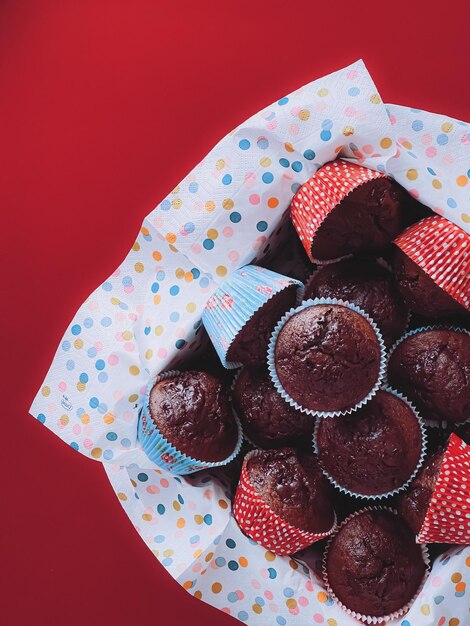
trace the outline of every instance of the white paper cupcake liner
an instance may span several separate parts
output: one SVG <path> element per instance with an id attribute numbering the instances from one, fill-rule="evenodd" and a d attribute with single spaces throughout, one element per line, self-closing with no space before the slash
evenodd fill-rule
<path id="1" fill-rule="evenodd" d="M 313 437 L 313 449 L 318 458 L 320 465 L 324 474 L 328 479 L 339 491 L 355 498 L 373 501 L 381 500 L 397 494 L 405 490 L 410 484 L 422 466 L 427 450 L 427 436 L 424 422 L 414 405 L 403 395 L 390 387 L 382 386 L 380 389 L 394 395 L 404 402 L 411 408 L 414 413 L 419 425 L 421 433 L 421 452 L 416 467 L 405 482 L 400 486 L 392 490 L 379 494 L 363 494 L 349 490 L 341 485 L 333 478 L 322 464 L 320 458 L 318 451 L 317 438 L 318 432 L 322 418 L 317 418 L 315 425 Z"/>
<path id="2" fill-rule="evenodd" d="M 264 268 L 259 266 L 247 265 L 233 272 L 215 292 L 209 299 L 202 314 L 202 321 L 218 355 L 224 367 L 230 369 L 240 367 L 242 363 L 227 360 L 229 349 L 236 337 L 251 318 L 260 309 L 273 297 L 285 289 L 293 286 L 297 288 L 297 304 L 303 300 L 304 285 L 299 281 Z"/>
<path id="3" fill-rule="evenodd" d="M 220 467 L 226 465 L 235 459 L 240 451 L 243 439 L 243 433 L 239 419 L 235 416 L 238 432 L 237 441 L 233 452 L 225 460 L 214 462 L 201 461 L 181 452 L 166 439 L 158 429 L 150 414 L 149 400 L 151 390 L 155 384 L 162 380 L 174 377 L 181 372 L 175 370 L 168 370 L 150 381 L 148 386 L 144 404 L 140 412 L 138 422 L 138 438 L 147 457 L 161 468 L 176 475 L 187 475 L 205 469 Z"/>
<path id="4" fill-rule="evenodd" d="M 385 371 L 384 380 L 384 385 L 389 385 L 388 376 L 388 363 L 393 353 L 401 342 L 413 335 L 424 331 L 433 330 L 450 330 L 464 333 L 470 336 L 470 331 L 459 327 L 449 326 L 438 324 L 433 324 L 420 327 L 407 332 L 395 342 L 388 352 L 387 366 Z M 451 427 L 457 427 L 470 422 L 470 417 L 462 422 L 451 422 L 444 420 L 436 420 L 423 417 L 423 422 L 427 427 L 445 429 Z"/>
<path id="5" fill-rule="evenodd" d="M 292 406 L 301 412 L 320 417 L 331 417 L 349 414 L 365 404 L 373 397 L 379 388 L 382 382 L 385 370 L 386 362 L 386 350 L 381 333 L 373 320 L 361 309 L 355 305 L 343 300 L 332 298 L 317 298 L 303 301 L 301 305 L 290 309 L 281 319 L 276 326 L 273 332 L 269 343 L 267 357 L 268 369 L 272 380 L 276 388 L 282 397 Z M 380 347 L 380 360 L 378 377 L 376 382 L 368 394 L 354 406 L 344 410 L 326 411 L 321 411 L 304 407 L 294 400 L 286 391 L 283 387 L 278 377 L 275 365 L 275 347 L 279 333 L 285 324 L 293 315 L 306 308 L 319 304 L 344 306 L 354 311 L 364 317 L 372 327 L 377 337 Z"/>
<path id="6" fill-rule="evenodd" d="M 404 615 L 410 608 L 421 592 L 423 588 L 430 571 L 430 561 L 429 552 L 426 545 L 420 545 L 425 567 L 425 572 L 422 580 L 415 594 L 409 602 L 405 604 L 402 608 L 385 616 L 371 616 L 359 613 L 348 608 L 340 601 L 332 589 L 329 583 L 327 573 L 327 556 L 333 540 L 340 530 L 353 518 L 365 511 L 386 510 L 394 514 L 398 515 L 397 511 L 389 507 L 381 506 L 369 506 L 355 512 L 350 515 L 337 527 L 335 532 L 330 538 L 325 548 L 322 561 L 323 579 L 327 593 L 334 601 L 338 605 L 350 616 L 360 621 L 370 624 L 379 624 L 396 619 Z"/>

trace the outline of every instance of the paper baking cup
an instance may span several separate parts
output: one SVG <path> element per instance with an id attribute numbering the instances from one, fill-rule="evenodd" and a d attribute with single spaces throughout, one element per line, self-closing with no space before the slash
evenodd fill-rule
<path id="1" fill-rule="evenodd" d="M 417 543 L 437 543 L 470 544 L 470 446 L 452 432 L 439 471 L 423 524 L 417 537 Z"/>
<path id="2" fill-rule="evenodd" d="M 234 516 L 241 530 L 249 537 L 267 549 L 280 556 L 284 556 L 293 554 L 332 534 L 336 527 L 336 513 L 334 519 L 333 526 L 325 533 L 313 533 L 299 529 L 291 525 L 273 511 L 271 507 L 262 499 L 251 484 L 246 467 L 247 461 L 255 455 L 259 454 L 259 450 L 253 450 L 246 455 L 243 463 L 242 470 L 233 505 Z"/>
<path id="3" fill-rule="evenodd" d="M 394 395 L 407 404 L 411 408 L 414 413 L 419 425 L 421 433 L 421 453 L 415 468 L 406 481 L 400 486 L 390 491 L 379 494 L 363 494 L 349 490 L 341 485 L 333 478 L 322 464 L 320 458 L 318 450 L 317 439 L 318 432 L 322 418 L 317 418 L 315 425 L 313 437 L 313 449 L 318 459 L 321 468 L 324 474 L 333 485 L 341 492 L 353 497 L 368 500 L 377 500 L 384 499 L 397 494 L 405 490 L 409 485 L 420 469 L 423 463 L 427 448 L 427 437 L 424 422 L 413 404 L 403 395 L 390 387 L 382 386 L 380 389 Z"/>
<path id="4" fill-rule="evenodd" d="M 387 365 L 384 377 L 384 385 L 389 385 L 388 367 L 388 363 L 393 353 L 403 340 L 411 336 L 418 333 L 431 330 L 450 330 L 464 333 L 470 336 L 470 331 L 463 328 L 437 324 L 433 324 L 414 329 L 408 332 L 398 339 L 390 349 L 388 354 Z M 444 429 L 450 427 L 456 427 L 470 422 L 470 417 L 462 422 L 449 422 L 445 420 L 436 420 L 423 417 L 423 422 L 427 427 Z"/>
<path id="5" fill-rule="evenodd" d="M 302 185 L 295 195 L 291 203 L 290 212 L 292 221 L 307 254 L 312 262 L 319 262 L 312 257 L 311 248 L 314 237 L 320 226 L 333 209 L 350 193 L 363 184 L 378 178 L 387 178 L 384 174 L 341 159 L 337 159 L 321 167 L 312 178 Z"/>
<path id="6" fill-rule="evenodd" d="M 222 461 L 214 462 L 209 462 L 198 460 L 181 452 L 162 435 L 151 417 L 149 403 L 151 390 L 155 384 L 165 379 L 172 378 L 181 372 L 174 370 L 170 370 L 159 375 L 149 383 L 144 404 L 139 414 L 137 435 L 144 451 L 150 460 L 163 469 L 177 475 L 187 475 L 205 469 L 220 467 L 226 465 L 236 458 L 240 451 L 243 439 L 241 424 L 235 415 L 238 432 L 237 443 L 231 455 Z"/>
<path id="7" fill-rule="evenodd" d="M 202 315 L 202 320 L 217 353 L 224 367 L 230 369 L 241 367 L 241 363 L 227 361 L 227 354 L 231 345 L 239 333 L 252 316 L 276 294 L 291 286 L 297 287 L 297 303 L 302 301 L 304 285 L 299 281 L 285 276 L 259 266 L 247 265 L 233 272 L 215 292 L 208 301 Z"/>
<path id="8" fill-rule="evenodd" d="M 425 573 L 421 582 L 414 596 L 408 603 L 398 610 L 385 616 L 369 616 L 351 610 L 344 605 L 338 598 L 332 589 L 329 583 L 327 573 L 327 556 L 334 537 L 340 530 L 344 526 L 353 518 L 366 511 L 382 510 L 386 510 L 398 516 L 397 511 L 391 508 L 382 506 L 370 506 L 353 513 L 349 516 L 337 527 L 336 531 L 327 544 L 324 551 L 322 564 L 323 566 L 323 580 L 326 587 L 327 594 L 350 616 L 360 621 L 370 624 L 379 624 L 396 619 L 404 615 L 410 608 L 421 592 L 425 583 L 430 570 L 430 559 L 428 550 L 425 545 L 421 545 L 421 550 L 425 567 Z"/>
<path id="9" fill-rule="evenodd" d="M 286 401 L 298 410 L 311 415 L 325 418 L 349 414 L 365 404 L 375 395 L 381 384 L 384 376 L 386 363 L 386 350 L 381 333 L 373 320 L 361 309 L 355 305 L 343 300 L 331 298 L 317 298 L 303 301 L 301 305 L 290 309 L 281 319 L 276 326 L 271 336 L 268 348 L 267 361 L 271 378 L 277 390 Z M 275 346 L 280 332 L 284 325 L 293 315 L 306 308 L 319 304 L 332 305 L 338 305 L 346 307 L 363 316 L 371 325 L 376 335 L 379 342 L 381 352 L 378 377 L 375 384 L 367 395 L 353 407 L 340 411 L 320 411 L 303 407 L 292 398 L 283 387 L 278 377 L 275 364 Z"/>
<path id="10" fill-rule="evenodd" d="M 394 240 L 395 244 L 432 279 L 435 283 L 466 309 L 470 311 L 470 235 L 455 224 L 440 216 L 430 216 L 409 227 Z"/>

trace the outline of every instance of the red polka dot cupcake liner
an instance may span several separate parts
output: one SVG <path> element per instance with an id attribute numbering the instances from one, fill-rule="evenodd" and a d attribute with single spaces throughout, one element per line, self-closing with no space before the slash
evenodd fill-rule
<path id="1" fill-rule="evenodd" d="M 417 537 L 417 543 L 437 543 L 470 544 L 470 446 L 453 433 L 449 439 L 434 487 L 423 524 Z"/>
<path id="2" fill-rule="evenodd" d="M 336 516 L 332 527 L 324 533 L 313 533 L 294 527 L 274 512 L 270 506 L 264 501 L 251 484 L 246 467 L 247 461 L 260 452 L 253 450 L 246 455 L 243 462 L 241 474 L 233 505 L 234 516 L 241 530 L 250 538 L 275 554 L 281 556 L 291 555 L 332 534 L 336 527 Z"/>
<path id="3" fill-rule="evenodd" d="M 385 178 L 384 174 L 341 159 L 337 159 L 321 167 L 312 178 L 302 185 L 293 198 L 290 209 L 291 219 L 308 256 L 312 262 L 319 263 L 311 254 L 312 242 L 320 226 L 333 209 L 350 193 L 363 184 L 378 178 Z"/>
<path id="4" fill-rule="evenodd" d="M 466 309 L 470 311 L 470 235 L 455 224 L 440 216 L 431 216 L 420 221 L 408 228 L 395 239 L 394 243 L 415 263 L 441 288 Z"/>
<path id="5" fill-rule="evenodd" d="M 336 529 L 326 546 L 323 554 L 322 567 L 323 580 L 325 585 L 327 594 L 333 599 L 335 603 L 345 611 L 350 616 L 362 622 L 369 624 L 382 624 L 399 618 L 406 614 L 421 593 L 431 568 L 431 563 L 428 549 L 425 545 L 421 546 L 421 550 L 425 567 L 425 573 L 418 589 L 412 599 L 400 609 L 387 615 L 379 617 L 362 614 L 352 610 L 345 606 L 339 599 L 334 592 L 329 583 L 327 572 L 327 561 L 328 553 L 334 537 L 350 520 L 366 511 L 386 510 L 398 515 L 397 511 L 389 507 L 379 506 L 369 506 L 353 513 L 344 520 Z"/>

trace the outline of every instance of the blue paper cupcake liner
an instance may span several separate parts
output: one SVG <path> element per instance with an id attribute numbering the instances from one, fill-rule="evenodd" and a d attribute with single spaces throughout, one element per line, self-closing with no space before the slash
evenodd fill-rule
<path id="1" fill-rule="evenodd" d="M 317 439 L 320 423 L 323 418 L 317 418 L 314 430 L 312 445 L 314 453 L 317 455 L 321 469 L 330 482 L 341 492 L 353 497 L 368 500 L 377 500 L 384 499 L 403 491 L 408 487 L 418 472 L 422 465 L 427 451 L 427 436 L 424 421 L 419 414 L 417 410 L 411 402 L 403 395 L 392 388 L 387 386 L 382 386 L 380 389 L 394 395 L 403 401 L 411 408 L 415 415 L 419 425 L 421 433 L 421 453 L 417 465 L 406 481 L 402 485 L 382 494 L 363 494 L 349 490 L 338 483 L 321 464 L 318 453 Z"/>
<path id="2" fill-rule="evenodd" d="M 202 315 L 202 321 L 218 355 L 224 367 L 228 369 L 232 369 L 242 366 L 239 362 L 227 361 L 227 354 L 231 345 L 239 333 L 254 314 L 274 296 L 285 289 L 292 286 L 297 287 L 297 302 L 300 303 L 302 299 L 304 286 L 301 282 L 261 267 L 252 265 L 247 265 L 233 272 L 215 292 L 208 301 Z"/>
<path id="3" fill-rule="evenodd" d="M 383 385 L 388 385 L 388 361 L 390 360 L 391 356 L 400 343 L 410 336 L 424 331 L 433 330 L 450 330 L 464 333 L 470 336 L 470 331 L 463 328 L 439 324 L 428 325 L 417 328 L 407 332 L 398 339 L 389 350 L 387 362 L 387 366 L 384 377 Z M 425 425 L 431 428 L 440 428 L 445 429 L 452 426 L 456 427 L 470 422 L 470 417 L 466 420 L 462 422 L 449 422 L 445 420 L 440 421 L 440 420 L 429 419 L 423 416 L 423 420 Z"/>
<path id="4" fill-rule="evenodd" d="M 283 398 L 292 406 L 298 410 L 313 416 L 324 417 L 332 417 L 342 415 L 349 414 L 365 404 L 375 395 L 381 384 L 384 376 L 386 363 L 386 351 L 380 331 L 374 321 L 361 309 L 355 305 L 343 300 L 332 298 L 317 298 L 304 301 L 300 306 L 293 308 L 284 315 L 276 326 L 271 336 L 268 348 L 267 358 L 268 368 L 272 380 L 276 388 Z M 275 347 L 279 333 L 285 324 L 293 315 L 306 308 L 319 304 L 332 305 L 338 305 L 346 307 L 354 311 L 364 317 L 369 323 L 373 329 L 377 337 L 381 351 L 379 370 L 377 381 L 368 394 L 354 406 L 344 410 L 328 411 L 321 411 L 304 407 L 294 400 L 283 387 L 278 377 L 275 364 Z"/>
<path id="5" fill-rule="evenodd" d="M 150 414 L 149 402 L 151 390 L 155 384 L 165 379 L 172 378 L 180 373 L 175 370 L 170 370 L 159 375 L 149 383 L 144 404 L 139 415 L 137 430 L 138 438 L 144 451 L 150 460 L 163 469 L 175 475 L 187 475 L 201 470 L 224 466 L 234 460 L 240 451 L 243 440 L 243 434 L 239 418 L 234 415 L 238 431 L 237 443 L 232 454 L 222 461 L 210 462 L 198 460 L 181 452 L 166 439 L 160 432 Z"/>

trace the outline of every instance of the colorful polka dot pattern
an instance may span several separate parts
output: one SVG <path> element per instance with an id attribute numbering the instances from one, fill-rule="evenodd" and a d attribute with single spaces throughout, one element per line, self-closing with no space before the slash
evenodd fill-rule
<path id="1" fill-rule="evenodd" d="M 395 160 L 396 140 L 407 136 L 401 129 L 420 118 L 424 128 L 415 123 L 416 143 L 428 141 L 428 126 L 446 124 L 448 119 L 389 105 L 390 118 L 363 63 L 359 62 L 309 84 L 269 106 L 231 132 L 147 217 L 124 263 L 82 304 L 59 345 L 55 358 L 31 409 L 32 414 L 76 450 L 103 463 L 116 494 L 144 541 L 169 572 L 193 595 L 254 626 L 297 624 L 353 625 L 333 603 L 311 569 L 288 557 L 279 557 L 243 536 L 232 516 L 227 486 L 207 473 L 180 479 L 155 467 L 137 442 L 137 420 L 150 376 L 173 366 L 182 355 L 201 351 L 201 313 L 208 298 L 233 270 L 268 252 L 294 194 L 321 166 L 339 156 L 396 177 L 410 192 L 468 231 L 470 222 L 460 194 L 468 191 L 468 172 L 462 168 L 470 143 L 460 122 L 452 128 L 447 144 L 436 138 L 434 163 L 421 164 L 422 154 L 412 149 L 417 159 L 402 150 Z M 434 564 L 434 577 L 400 626 L 458 626 L 468 618 L 468 597 L 461 598 L 470 580 L 470 549 L 452 550 Z M 413 167 L 402 160 L 405 156 L 413 161 Z"/>
<path id="2" fill-rule="evenodd" d="M 296 559 L 278 556 L 244 536 L 230 512 L 231 508 L 228 485 L 205 474 L 181 479 L 157 470 L 148 471 L 105 465 L 108 475 L 122 505 L 150 549 L 187 592 L 251 626 L 303 626 L 307 624 L 329 626 L 357 626 L 358 622 L 343 611 L 328 594 L 320 577 L 321 557 L 315 545 Z M 463 626 L 468 618 L 468 587 L 470 583 L 470 546 L 452 548 L 434 562 L 432 570 L 421 593 L 406 615 L 387 623 L 391 626 Z"/>
<path id="3" fill-rule="evenodd" d="M 311 533 L 294 527 L 275 513 L 259 495 L 251 484 L 246 467 L 246 461 L 257 451 L 253 451 L 247 455 L 244 460 L 241 474 L 234 501 L 234 516 L 244 533 L 268 550 L 279 556 L 293 554 L 330 535 L 334 530 L 334 526 L 327 532 L 320 534 Z"/>
<path id="4" fill-rule="evenodd" d="M 470 544 L 470 446 L 465 443 L 456 435 L 452 433 L 445 453 L 424 522 L 418 537 L 419 543 L 437 543 Z"/>
<path id="5" fill-rule="evenodd" d="M 470 183 L 470 124 L 441 115 L 437 115 L 421 110 L 394 105 L 387 105 L 393 135 L 397 143 L 397 154 L 386 163 L 386 172 L 392 176 L 415 197 L 441 215 L 458 225 L 465 231 L 470 233 L 470 205 L 469 201 Z"/>
<path id="6" fill-rule="evenodd" d="M 239 367 L 239 363 L 227 361 L 227 353 L 231 345 L 240 331 L 251 317 L 267 303 L 273 296 L 287 288 L 293 286 L 297 287 L 299 303 L 303 297 L 303 283 L 259 266 L 247 265 L 232 273 L 208 300 L 202 315 L 202 321 L 224 367 L 229 368 Z"/>
<path id="7" fill-rule="evenodd" d="M 307 181 L 299 190 L 293 198 L 290 209 L 291 219 L 309 258 L 314 261 L 311 251 L 311 246 L 316 233 L 321 224 L 333 209 L 353 190 L 365 183 L 383 176 L 381 173 L 338 158 L 319 169 L 314 176 Z"/>
<path id="8" fill-rule="evenodd" d="M 443 217 L 431 216 L 409 227 L 394 242 L 406 254 L 443 289 L 464 307 L 470 310 L 470 235 L 454 224 Z"/>
<path id="9" fill-rule="evenodd" d="M 293 195 L 321 166 L 340 155 L 372 168 L 384 171 L 387 160 L 395 154 L 388 116 L 375 87 L 361 61 L 307 85 L 270 105 L 239 126 L 219 143 L 203 161 L 156 208 L 150 219 L 169 242 L 215 279 L 224 275 L 213 271 L 217 267 L 223 273 L 250 262 L 263 251 L 282 214 L 288 209 Z"/>

